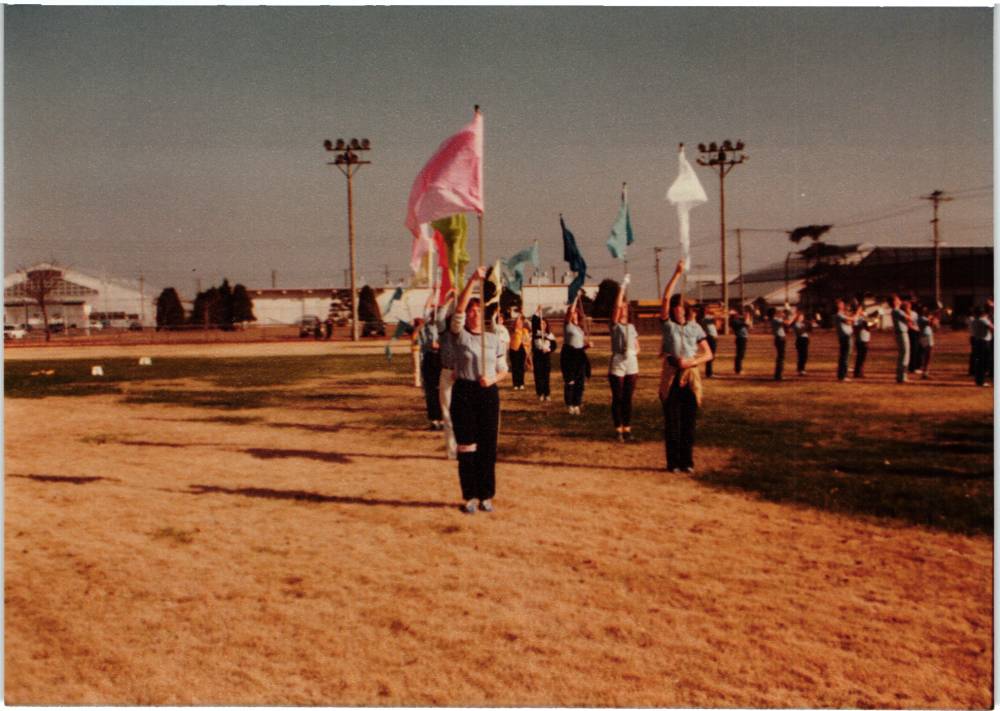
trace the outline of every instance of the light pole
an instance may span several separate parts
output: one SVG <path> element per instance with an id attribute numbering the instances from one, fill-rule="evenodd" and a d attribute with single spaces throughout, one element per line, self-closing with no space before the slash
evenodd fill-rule
<path id="1" fill-rule="evenodd" d="M 941 291 L 940 266 L 940 251 L 939 222 L 938 211 L 940 202 L 945 202 L 950 201 L 954 198 L 946 197 L 943 191 L 939 190 L 935 190 L 922 198 L 933 202 L 933 219 L 931 220 L 933 227 L 934 269 L 934 292 L 936 308 L 941 309 L 943 305 Z"/>
<path id="2" fill-rule="evenodd" d="M 336 165 L 347 178 L 348 226 L 349 237 L 350 283 L 352 322 L 352 341 L 359 341 L 358 307 L 356 288 L 354 223 L 353 210 L 353 195 L 352 178 L 362 165 L 370 164 L 370 161 L 363 160 L 358 156 L 358 152 L 370 150 L 370 142 L 367 138 L 360 141 L 353 137 L 349 143 L 342 139 L 338 139 L 335 144 L 329 140 L 324 140 L 324 148 L 329 152 L 337 153 L 335 159 L 327 165 Z"/>
<path id="3" fill-rule="evenodd" d="M 723 305 L 723 309 L 728 312 L 729 307 L 728 298 L 728 285 L 726 275 L 725 204 L 724 180 L 727 174 L 736 166 L 749 158 L 742 151 L 745 144 L 741 141 L 737 141 L 735 145 L 729 140 L 725 139 L 720 146 L 713 142 L 706 147 L 705 144 L 699 144 L 698 148 L 702 156 L 697 159 L 698 164 L 718 170 L 720 183 L 720 229 L 721 251 L 721 274 Z M 723 334 L 728 332 L 728 322 L 723 320 Z"/>

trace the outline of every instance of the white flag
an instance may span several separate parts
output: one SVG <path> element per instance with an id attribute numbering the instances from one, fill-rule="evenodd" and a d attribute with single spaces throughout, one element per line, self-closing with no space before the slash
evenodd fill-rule
<path id="1" fill-rule="evenodd" d="M 708 198 L 697 177 L 693 168 L 687 160 L 682 146 L 679 153 L 679 167 L 678 176 L 667 191 L 666 198 L 677 207 L 680 227 L 680 235 L 681 253 L 687 270 L 690 270 L 690 236 L 689 211 L 694 207 L 707 202 Z"/>

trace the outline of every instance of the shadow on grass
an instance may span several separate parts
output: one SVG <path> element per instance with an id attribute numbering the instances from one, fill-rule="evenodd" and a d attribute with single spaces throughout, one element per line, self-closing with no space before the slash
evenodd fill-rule
<path id="1" fill-rule="evenodd" d="M 225 391 L 173 390 L 160 389 L 129 394 L 122 400 L 127 404 L 147 405 L 152 404 L 166 404 L 200 408 L 233 410 L 244 409 L 259 409 L 267 406 L 272 396 L 272 392 L 265 390 L 237 390 Z"/>
<path id="2" fill-rule="evenodd" d="M 836 512 L 874 516 L 970 534 L 993 534 L 993 478 L 992 421 L 961 419 L 942 424 L 929 417 L 911 417 L 909 424 L 917 436 L 901 438 L 846 434 L 843 441 L 830 436 L 846 422 L 865 422 L 865 415 L 842 408 L 838 420 L 806 426 L 801 421 L 775 421 L 733 411 L 717 412 L 701 426 L 700 440 L 736 448 L 742 452 L 727 469 L 700 474 L 697 480 L 714 486 L 755 492 L 767 500 L 803 504 Z M 940 441 L 947 436 L 961 441 Z M 809 443 L 808 448 L 791 443 Z"/>
<path id="3" fill-rule="evenodd" d="M 249 448 L 242 451 L 257 458 L 263 459 L 301 458 L 337 464 L 349 464 L 353 461 L 347 455 L 336 452 L 322 452 L 310 450 L 259 448 Z"/>
<path id="4" fill-rule="evenodd" d="M 329 503 L 368 506 L 387 506 L 409 508 L 447 509 L 456 507 L 451 503 L 424 501 L 410 501 L 391 499 L 368 498 L 349 496 L 324 495 L 313 492 L 298 490 L 284 490 L 254 487 L 234 488 L 206 485 L 189 485 L 189 491 L 180 492 L 197 495 L 210 494 L 224 494 L 255 498 L 325 504 Z"/>
<path id="5" fill-rule="evenodd" d="M 92 483 L 98 481 L 120 481 L 119 479 L 96 476 L 71 476 L 49 475 L 23 475 L 11 474 L 10 477 L 23 478 L 35 481 L 49 483 L 65 483 L 77 485 Z"/>

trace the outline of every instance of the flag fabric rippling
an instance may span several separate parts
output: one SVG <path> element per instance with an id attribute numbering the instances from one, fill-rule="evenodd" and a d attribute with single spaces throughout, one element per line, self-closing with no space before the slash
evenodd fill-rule
<path id="1" fill-rule="evenodd" d="M 682 146 L 679 153 L 679 170 L 678 175 L 666 194 L 666 198 L 676 206 L 679 219 L 681 254 L 686 269 L 690 269 L 690 230 L 689 213 L 691 209 L 706 202 L 708 198 L 697 177 L 693 168 L 687 160 Z"/>
<path id="2" fill-rule="evenodd" d="M 564 259 L 568 264 L 571 271 L 575 272 L 576 276 L 568 287 L 567 304 L 573 304 L 577 294 L 582 287 L 586 276 L 587 265 L 576 244 L 574 235 L 568 230 L 562 217 L 560 215 L 564 253 Z"/>

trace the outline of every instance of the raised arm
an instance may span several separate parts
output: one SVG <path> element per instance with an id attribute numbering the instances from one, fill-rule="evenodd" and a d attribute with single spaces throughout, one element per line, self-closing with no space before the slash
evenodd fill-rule
<path id="1" fill-rule="evenodd" d="M 482 280 L 485 276 L 485 267 L 480 266 L 470 277 L 458 298 L 451 326 L 452 332 L 457 334 L 461 332 L 465 322 L 465 311 L 471 298 L 472 288 L 475 281 Z"/>
<path id="2" fill-rule="evenodd" d="M 625 300 L 625 296 L 626 290 L 630 282 L 630 278 L 629 274 L 625 274 L 623 281 L 619 288 L 613 313 L 613 322 L 617 324 L 621 312 L 622 306 Z"/>
<path id="3" fill-rule="evenodd" d="M 661 309 L 660 316 L 661 320 L 667 320 L 670 315 L 670 308 L 669 304 L 672 293 L 684 270 L 684 262 L 682 258 L 677 263 L 675 270 L 664 290 L 661 303 Z"/>

